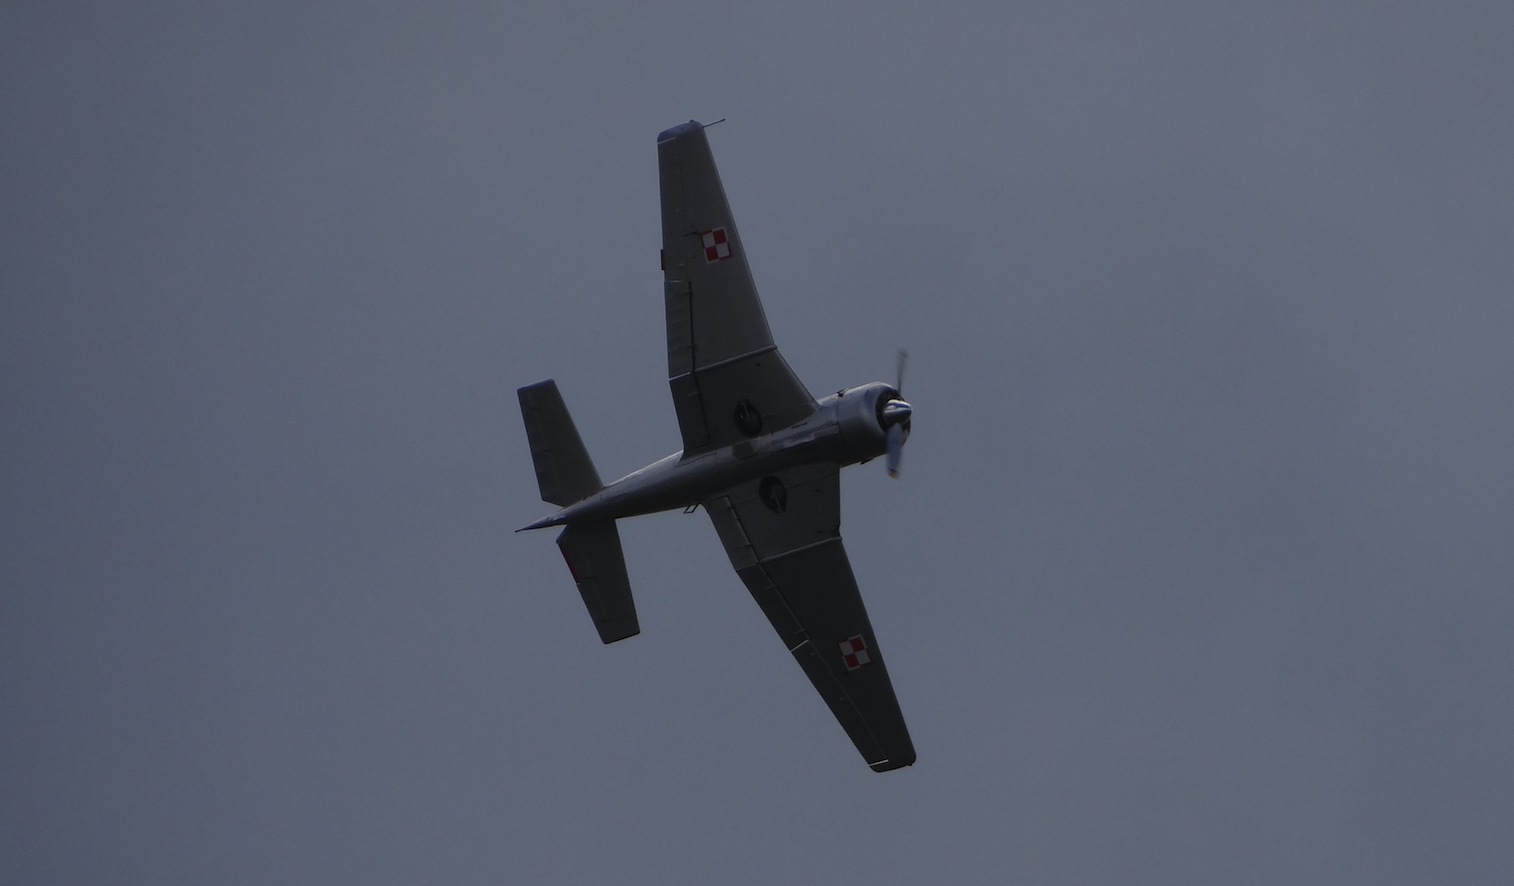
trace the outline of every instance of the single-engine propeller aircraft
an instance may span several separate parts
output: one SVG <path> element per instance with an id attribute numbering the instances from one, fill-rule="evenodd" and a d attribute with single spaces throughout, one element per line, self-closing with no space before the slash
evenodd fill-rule
<path id="1" fill-rule="evenodd" d="M 669 381 L 684 449 L 607 485 L 602 483 L 553 380 L 522 387 L 517 392 L 542 498 L 561 509 L 523 529 L 565 526 L 557 542 L 603 642 L 608 644 L 640 633 L 616 519 L 674 509 L 704 506 L 741 580 L 871 768 L 880 772 L 912 765 L 917 758 L 839 533 L 839 468 L 885 455 L 888 471 L 897 477 L 903 445 L 910 432 L 911 406 L 901 396 L 904 355 L 901 350 L 895 385 L 874 382 L 815 399 L 777 352 L 702 124 L 692 120 L 658 134 Z"/>

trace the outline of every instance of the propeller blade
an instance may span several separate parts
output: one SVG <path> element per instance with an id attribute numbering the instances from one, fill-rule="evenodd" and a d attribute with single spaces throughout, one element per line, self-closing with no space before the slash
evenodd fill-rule
<path id="1" fill-rule="evenodd" d="M 907 350 L 901 347 L 898 350 L 896 362 L 896 383 L 895 388 L 899 393 L 902 398 L 902 387 L 908 356 Z"/>
<path id="2" fill-rule="evenodd" d="M 886 462 L 888 474 L 892 477 L 897 478 L 902 456 L 902 448 L 904 441 L 904 433 L 901 425 L 895 424 L 889 427 L 887 434 L 887 451 Z"/>

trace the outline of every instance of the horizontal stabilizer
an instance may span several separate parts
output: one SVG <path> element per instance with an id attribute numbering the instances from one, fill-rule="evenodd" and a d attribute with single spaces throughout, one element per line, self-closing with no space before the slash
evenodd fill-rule
<path id="1" fill-rule="evenodd" d="M 549 379 L 518 389 L 518 396 L 542 499 L 563 508 L 577 502 L 602 488 L 602 483 L 554 381 Z"/>
<path id="2" fill-rule="evenodd" d="M 570 524 L 559 536 L 557 541 L 602 641 L 607 644 L 638 634 L 639 626 L 618 531 L 613 520 Z"/>

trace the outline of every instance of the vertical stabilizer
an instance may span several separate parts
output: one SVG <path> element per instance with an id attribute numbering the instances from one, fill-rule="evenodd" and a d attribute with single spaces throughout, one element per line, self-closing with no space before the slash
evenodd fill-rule
<path id="1" fill-rule="evenodd" d="M 517 389 L 529 445 L 537 476 L 542 500 L 565 508 L 602 488 L 602 483 L 570 416 L 554 381 L 550 379 Z"/>

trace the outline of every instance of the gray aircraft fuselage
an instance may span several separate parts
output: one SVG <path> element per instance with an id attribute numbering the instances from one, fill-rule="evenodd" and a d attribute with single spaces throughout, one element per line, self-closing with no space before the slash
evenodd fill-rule
<path id="1" fill-rule="evenodd" d="M 880 405 L 900 397 L 896 388 L 880 381 L 844 390 L 817 400 L 818 409 L 809 417 L 788 427 L 689 457 L 677 452 L 611 483 L 586 498 L 528 526 L 520 531 L 574 523 L 615 519 L 690 507 L 741 483 L 800 464 L 828 461 L 842 467 L 870 460 L 887 453 L 887 438 L 878 421 Z"/>

